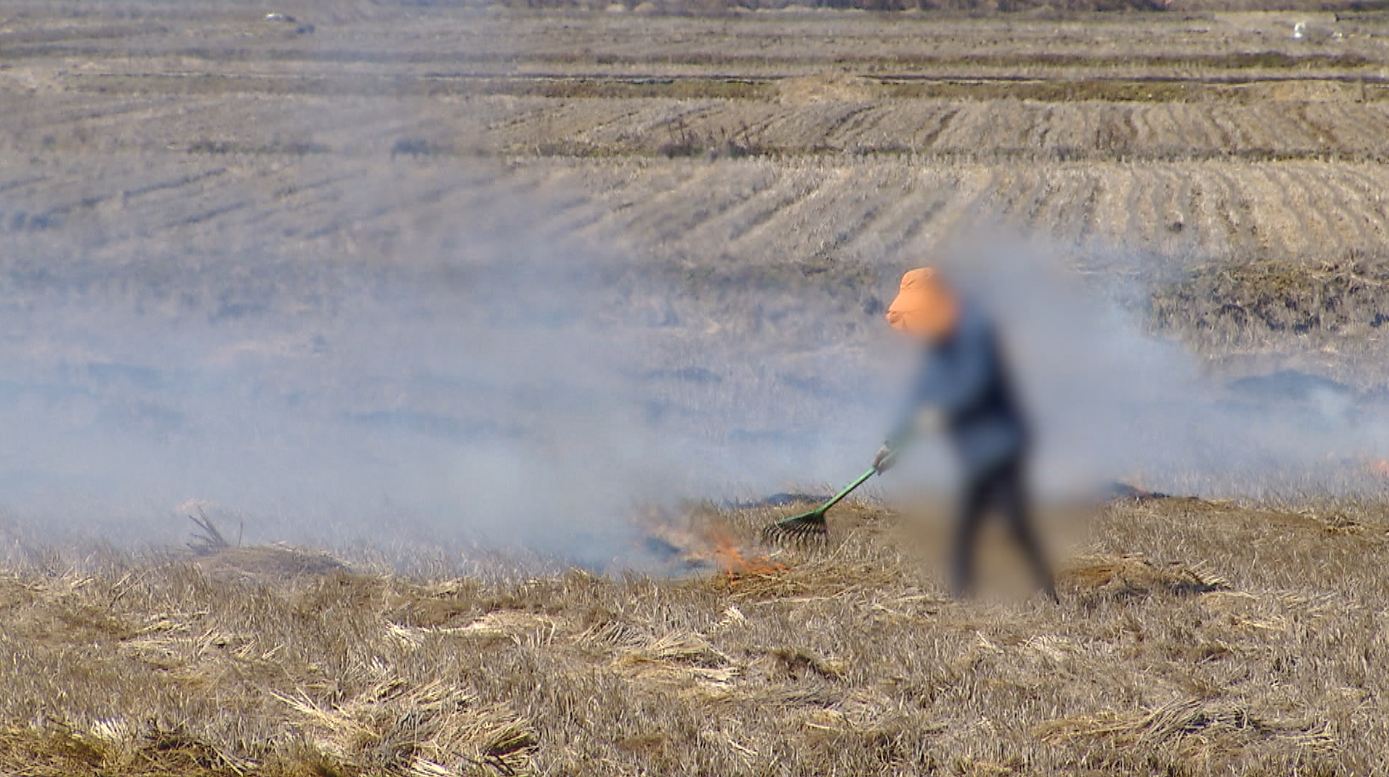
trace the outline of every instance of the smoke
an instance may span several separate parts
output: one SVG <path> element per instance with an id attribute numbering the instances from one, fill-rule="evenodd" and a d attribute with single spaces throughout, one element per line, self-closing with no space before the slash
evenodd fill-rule
<path id="1" fill-rule="evenodd" d="M 648 267 L 619 240 L 598 246 L 562 230 L 540 230 L 547 199 L 511 197 L 496 178 L 476 177 L 479 194 L 447 224 L 418 228 L 387 257 L 326 259 L 247 251 L 205 255 L 173 251 L 142 256 L 114 268 L 86 258 L 76 237 L 7 256 L 0 299 L 0 429 L 0 508 L 24 534 L 59 541 L 95 536 L 119 544 L 168 542 L 184 531 L 185 513 L 201 509 L 224 523 L 243 524 L 246 538 L 374 548 L 400 559 L 428 548 L 455 558 L 481 550 L 519 551 L 596 568 L 642 565 L 633 516 L 688 500 L 732 498 L 798 483 L 837 480 L 871 452 L 880 423 L 864 423 L 876 404 L 855 373 L 819 380 L 844 364 L 838 343 L 806 343 L 797 335 L 764 331 L 759 340 L 743 339 L 770 314 L 745 291 L 725 287 L 714 304 L 682 297 L 678 270 Z M 725 331 L 711 331 L 706 315 L 722 319 Z M 773 302 L 803 308 L 790 294 Z"/>
<path id="2" fill-rule="evenodd" d="M 553 199 L 512 194 L 501 169 L 482 175 L 474 163 L 469 207 L 446 220 L 421 219 L 386 253 L 358 257 L 234 247 L 152 251 L 112 264 L 80 229 L 43 243 L 19 241 L 0 267 L 0 429 L 0 509 L 16 535 L 58 542 L 93 537 L 120 544 L 169 543 L 186 532 L 186 513 L 200 510 L 243 527 L 248 541 L 284 540 L 343 548 L 363 545 L 400 562 L 425 553 L 454 559 L 498 549 L 602 569 L 642 567 L 641 519 L 692 500 L 732 500 L 837 484 L 861 470 L 897 412 L 920 346 L 894 340 L 879 315 L 902 267 L 884 264 L 879 272 L 811 281 L 796 268 L 688 267 L 659 264 L 618 234 L 587 240 L 544 216 Z M 1122 253 L 1092 249 L 1078 258 L 1040 240 L 961 240 L 936 251 L 957 283 L 999 320 L 1038 433 L 1038 474 L 1049 494 L 1075 494 L 1115 479 L 1176 493 L 1261 496 L 1356 492 L 1380 487 L 1370 464 L 1385 451 L 1384 407 L 1344 387 L 1291 372 L 1234 380 L 1216 378 L 1208 361 L 1170 336 L 1146 329 L 1144 302 L 1161 279 Z M 936 454 L 895 476 L 945 485 L 947 458 Z"/>
<path id="3" fill-rule="evenodd" d="M 892 340 L 871 300 L 890 294 L 899 267 L 888 267 L 856 293 L 801 284 L 800 272 L 772 273 L 754 282 L 734 267 L 697 274 L 644 261 L 639 248 L 614 237 L 596 244 L 566 231 L 531 228 L 546 200 L 514 198 L 480 175 L 475 205 L 446 224 L 418 229 L 388 257 L 327 259 L 248 251 L 223 255 L 153 254 L 113 268 L 83 257 L 79 240 L 34 246 L 5 260 L 0 308 L 0 429 L 0 503 L 15 533 L 55 541 L 97 537 L 120 544 L 166 543 L 180 535 L 191 510 L 243 525 L 246 538 L 369 548 L 400 561 L 425 552 L 450 558 L 497 549 L 604 569 L 642 567 L 641 518 L 692 500 L 729 500 L 842 481 L 861 469 L 897 411 L 918 346 Z M 1295 374 L 1223 382 L 1187 347 L 1146 330 L 1142 303 L 1151 289 L 1124 257 L 1107 252 L 1100 272 L 1037 240 L 959 242 L 947 250 L 952 278 L 999 320 L 1038 432 L 1038 473 L 1050 493 L 1076 493 L 1115 478 L 1178 493 L 1258 496 L 1350 492 L 1379 484 L 1367 465 L 1385 448 L 1383 409 L 1333 383 L 1299 380 Z M 946 482 L 938 457 L 925 457 L 937 486 Z"/>
<path id="4" fill-rule="evenodd" d="M 890 256 L 874 267 L 746 267 L 716 246 L 687 264 L 654 260 L 636 237 L 577 231 L 555 215 L 583 192 L 536 192 L 503 169 L 462 157 L 391 158 L 386 147 L 351 149 L 357 176 L 313 169 L 338 211 L 291 237 L 259 235 L 252 219 L 234 235 L 214 230 L 184 246 L 149 237 L 117 209 L 27 235 L 12 232 L 0 268 L 0 532 L 54 543 L 97 538 L 121 545 L 168 544 L 184 534 L 190 510 L 243 526 L 247 541 L 285 540 L 340 548 L 364 545 L 400 560 L 425 552 L 453 558 L 501 548 L 598 568 L 641 566 L 638 518 L 692 500 L 732 500 L 844 482 L 863 469 L 900 407 L 916 346 L 892 342 L 879 316 L 904 266 Z M 1039 432 L 1041 476 L 1058 491 L 1087 488 L 1111 478 L 1141 479 L 1148 488 L 1211 494 L 1263 494 L 1294 489 L 1349 490 L 1364 460 L 1386 450 L 1382 408 L 1330 384 L 1265 382 L 1241 389 L 1215 380 L 1200 356 L 1144 329 L 1145 277 L 1122 254 L 1089 248 L 1108 265 L 1082 278 L 1067 252 L 1035 241 L 965 241 L 930 253 L 954 258 L 951 274 L 997 316 L 1013 350 Z M 401 193 L 431 189 L 456 208 L 408 217 L 390 238 L 359 237 L 350 222 L 390 210 Z M 367 121 L 321 113 L 290 116 L 289 128 Z M 20 189 L 0 192 L 0 213 L 35 212 Z M 244 183 L 251 211 L 277 207 L 255 183 Z M 400 136 L 395 145 L 430 150 L 434 140 Z M 387 117 L 392 128 L 411 128 L 408 115 Z M 471 139 L 450 138 L 439 147 L 467 149 Z"/>
<path id="5" fill-rule="evenodd" d="M 499 164 L 467 156 L 480 138 L 456 137 L 430 100 L 405 97 L 377 102 L 288 100 L 256 105 L 262 121 L 190 130 L 214 132 L 188 148 L 260 149 L 268 154 L 206 175 L 247 217 L 164 230 L 178 213 L 127 212 L 125 193 L 145 185 L 146 166 L 183 173 L 203 160 L 158 155 L 102 166 L 72 188 L 75 196 L 104 206 L 65 208 L 36 230 L 12 232 L 0 267 L 0 540 L 60 544 L 95 539 L 123 546 L 174 543 L 187 532 L 189 511 L 241 528 L 248 543 L 281 540 L 339 548 L 365 547 L 399 561 L 427 553 L 452 559 L 500 549 L 599 568 L 642 565 L 635 519 L 695 500 L 724 500 L 842 479 L 870 456 L 883 424 L 879 386 L 841 311 L 825 314 L 826 290 L 781 287 L 782 276 L 748 277 L 742 268 L 691 268 L 655 262 L 618 234 L 580 235 L 565 216 L 584 193 L 536 186 Z M 391 24 L 390 10 L 322 8 L 301 16 L 324 32 L 345 19 Z M 359 123 L 389 127 L 378 146 L 324 144 L 316 133 Z M 282 218 L 274 187 L 321 191 L 296 224 Z M 24 187 L 0 192 L 0 214 L 37 214 L 46 208 Z M 288 36 L 292 28 L 251 18 L 257 35 Z M 294 33 L 294 46 L 336 45 L 328 35 Z M 331 149 L 326 165 L 294 149 Z"/>
<path id="6" fill-rule="evenodd" d="M 1153 294 L 1182 274 L 1182 257 L 1135 256 L 1099 246 L 1061 248 L 1041 238 L 962 241 L 949 251 L 951 271 L 970 297 L 989 309 L 1003 331 L 1037 431 L 1039 473 L 1044 485 L 1054 492 L 1093 491 L 1114 480 L 1172 493 L 1271 499 L 1382 493 L 1384 476 L 1375 469 L 1389 438 L 1389 409 L 1373 397 L 1326 378 L 1288 369 L 1242 376 L 1222 368 L 1222 353 L 1201 353 L 1183 343 L 1178 332 L 1153 332 L 1146 311 Z M 1298 356 L 1296 347 L 1268 354 L 1271 361 Z"/>

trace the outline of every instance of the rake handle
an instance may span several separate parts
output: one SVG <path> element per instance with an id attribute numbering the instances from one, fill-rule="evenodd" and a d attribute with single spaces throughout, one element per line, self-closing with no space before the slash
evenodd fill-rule
<path id="1" fill-rule="evenodd" d="M 826 502 L 814 512 L 821 513 L 826 512 L 835 505 L 841 501 L 877 473 L 877 469 L 871 467 L 854 481 Z"/>

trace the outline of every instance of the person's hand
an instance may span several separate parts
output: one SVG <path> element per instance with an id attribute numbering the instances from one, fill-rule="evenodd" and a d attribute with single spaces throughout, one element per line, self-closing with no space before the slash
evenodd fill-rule
<path id="1" fill-rule="evenodd" d="M 882 445 L 876 453 L 873 460 L 873 468 L 880 474 L 888 470 L 895 461 L 895 457 L 896 451 L 886 445 Z"/>

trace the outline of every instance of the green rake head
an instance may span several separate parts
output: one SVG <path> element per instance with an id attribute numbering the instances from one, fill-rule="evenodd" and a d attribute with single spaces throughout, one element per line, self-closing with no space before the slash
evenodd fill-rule
<path id="1" fill-rule="evenodd" d="M 823 504 L 813 510 L 783 519 L 763 529 L 764 540 L 772 542 L 789 540 L 793 542 L 813 542 L 826 540 L 828 533 L 826 514 L 829 509 L 842 500 L 878 472 L 877 468 L 870 468 L 842 490 Z"/>
<path id="2" fill-rule="evenodd" d="M 763 531 L 763 538 L 768 542 L 785 541 L 801 542 L 814 541 L 821 541 L 827 538 L 828 532 L 826 517 L 827 510 L 823 506 L 813 510 L 786 518 L 768 526 Z"/>

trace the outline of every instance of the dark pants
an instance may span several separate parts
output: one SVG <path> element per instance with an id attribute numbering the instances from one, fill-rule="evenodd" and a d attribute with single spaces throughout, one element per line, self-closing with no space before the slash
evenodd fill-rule
<path id="1" fill-rule="evenodd" d="M 1054 601 L 1058 601 L 1051 570 L 1032 528 L 1022 456 L 1018 456 L 994 467 L 967 475 L 958 510 L 953 552 L 952 587 L 956 597 L 966 597 L 972 591 L 975 548 L 980 527 L 991 509 L 997 510 L 1007 522 L 1009 530 L 1020 547 L 1039 587 Z"/>

